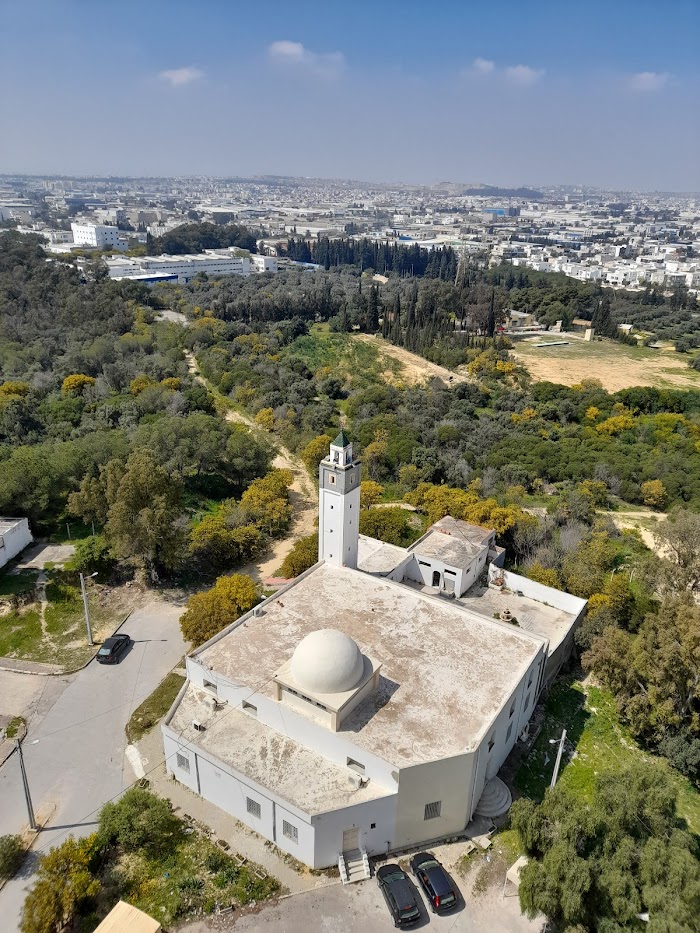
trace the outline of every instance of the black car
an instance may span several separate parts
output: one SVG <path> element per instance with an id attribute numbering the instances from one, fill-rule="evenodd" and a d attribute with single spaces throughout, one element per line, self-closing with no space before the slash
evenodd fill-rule
<path id="1" fill-rule="evenodd" d="M 105 664 L 113 664 L 118 663 L 122 655 L 124 654 L 131 643 L 131 638 L 126 634 L 120 633 L 111 637 L 107 638 L 97 652 L 97 662 Z"/>
<path id="2" fill-rule="evenodd" d="M 376 873 L 377 881 L 386 901 L 393 918 L 396 927 L 411 925 L 419 920 L 421 915 L 414 895 L 412 886 L 407 876 L 398 864 L 387 864 L 379 868 Z"/>
<path id="3" fill-rule="evenodd" d="M 416 878 L 423 888 L 433 912 L 441 912 L 450 910 L 457 905 L 457 894 L 453 887 L 450 879 L 440 863 L 429 853 L 418 853 L 411 861 L 411 868 Z"/>

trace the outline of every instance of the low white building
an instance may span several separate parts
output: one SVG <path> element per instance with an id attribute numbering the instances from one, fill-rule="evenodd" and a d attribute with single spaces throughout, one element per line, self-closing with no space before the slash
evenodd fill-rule
<path id="1" fill-rule="evenodd" d="M 4 566 L 33 541 L 27 518 L 0 518 L 0 568 Z"/>
<path id="2" fill-rule="evenodd" d="M 530 720 L 541 688 L 570 651 L 573 632 L 585 609 L 585 601 L 507 573 L 498 566 L 503 556 L 492 531 L 447 518 L 437 523 L 410 549 L 398 548 L 358 535 L 360 466 L 342 432 L 319 467 L 319 563 L 186 657 L 187 681 L 162 725 L 167 767 L 175 778 L 314 869 L 338 864 L 344 880 L 367 869 L 367 857 L 463 833 L 481 802 L 500 796 L 500 813 L 507 809 L 511 796 L 495 776 Z"/>
<path id="3" fill-rule="evenodd" d="M 239 251 L 227 249 L 213 249 L 194 254 L 149 256 L 132 258 L 118 257 L 106 260 L 110 277 L 116 279 L 127 278 L 145 281 L 171 279 L 180 282 L 187 282 L 201 273 L 217 278 L 222 276 L 235 275 L 248 276 L 251 272 L 251 258 L 247 255 L 236 255 Z M 265 271 L 274 271 L 269 265 Z M 272 257 L 258 257 L 263 260 Z"/>
<path id="4" fill-rule="evenodd" d="M 128 249 L 128 238 L 117 226 L 84 222 L 80 223 L 72 222 L 71 228 L 75 245 L 101 249 Z"/>

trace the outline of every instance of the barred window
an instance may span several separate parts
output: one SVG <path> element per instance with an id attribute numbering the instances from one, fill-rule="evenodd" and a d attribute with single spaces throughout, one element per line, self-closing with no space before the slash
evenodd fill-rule
<path id="1" fill-rule="evenodd" d="M 261 806 L 259 802 L 248 797 L 246 798 L 247 806 L 247 812 L 251 814 L 258 819 L 261 818 Z"/>
<path id="2" fill-rule="evenodd" d="M 440 817 L 441 813 L 441 801 L 437 801 L 425 805 L 424 820 L 428 820 Z"/>
<path id="3" fill-rule="evenodd" d="M 295 843 L 298 843 L 298 828 L 285 820 L 283 820 L 282 828 L 283 832 L 283 835 Z"/>
<path id="4" fill-rule="evenodd" d="M 176 763 L 179 768 L 184 771 L 188 773 L 190 772 L 190 762 L 188 757 L 178 752 L 176 755 Z"/>

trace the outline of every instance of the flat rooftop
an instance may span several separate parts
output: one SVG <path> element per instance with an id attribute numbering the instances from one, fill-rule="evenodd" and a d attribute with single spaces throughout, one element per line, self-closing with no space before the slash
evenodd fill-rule
<path id="1" fill-rule="evenodd" d="M 0 536 L 10 531 L 23 523 L 27 519 L 21 518 L 10 518 L 0 517 Z"/>
<path id="2" fill-rule="evenodd" d="M 272 676 L 291 656 L 298 643 L 310 632 L 332 626 L 353 637 L 362 651 L 383 665 L 376 691 L 345 717 L 339 731 L 352 733 L 352 742 L 399 766 L 458 755 L 475 748 L 541 649 L 541 637 L 470 611 L 454 601 L 431 597 L 410 587 L 358 571 L 320 563 L 265 603 L 259 616 L 249 613 L 212 643 L 192 655 L 231 682 L 273 698 Z"/>
<path id="3" fill-rule="evenodd" d="M 459 535 L 433 529 L 411 547 L 412 553 L 424 557 L 435 557 L 450 566 L 467 569 L 481 553 L 488 551 L 487 545 L 480 543 L 476 543 Z"/>
<path id="4" fill-rule="evenodd" d="M 358 548 L 358 569 L 370 574 L 385 575 L 389 574 L 409 557 L 409 553 L 407 549 L 392 545 L 364 535 L 359 535 Z"/>
<path id="5" fill-rule="evenodd" d="M 576 614 L 554 607 L 525 596 L 521 596 L 510 590 L 499 590 L 477 584 L 456 601 L 467 608 L 488 617 L 500 614 L 504 609 L 508 609 L 517 621 L 519 628 L 547 638 L 549 642 L 548 654 L 552 654 L 565 638 L 576 618 Z"/>
<path id="6" fill-rule="evenodd" d="M 202 749 L 259 785 L 270 788 L 291 804 L 311 815 L 360 803 L 395 793 L 372 780 L 357 789 L 348 780 L 348 770 L 237 709 L 225 705 L 215 713 L 206 702 L 207 694 L 190 683 L 169 725 L 180 736 L 180 740 Z M 206 727 L 204 731 L 195 731 L 191 725 L 194 718 Z"/>

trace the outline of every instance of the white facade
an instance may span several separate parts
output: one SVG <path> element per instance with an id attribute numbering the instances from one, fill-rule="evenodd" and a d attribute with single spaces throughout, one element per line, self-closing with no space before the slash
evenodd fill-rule
<path id="1" fill-rule="evenodd" d="M 0 518 L 0 567 L 4 566 L 10 560 L 16 556 L 33 541 L 27 518 Z"/>
<path id="2" fill-rule="evenodd" d="M 352 446 L 341 432 L 330 447 L 330 452 L 319 465 L 319 558 L 336 566 L 357 567 L 358 553 L 360 501 L 360 463 L 353 458 Z"/>
<path id="3" fill-rule="evenodd" d="M 267 272 L 274 273 L 278 272 L 278 263 L 276 257 L 257 254 L 251 254 L 250 258 L 251 268 L 252 271 L 258 273 L 263 273 Z"/>
<path id="4" fill-rule="evenodd" d="M 251 261 L 249 257 L 236 255 L 231 250 L 209 250 L 195 254 L 149 256 L 130 259 L 119 257 L 107 261 L 110 278 L 133 278 L 176 277 L 178 281 L 187 282 L 202 272 L 211 277 L 234 275 L 248 276 L 251 271 Z"/>
<path id="5" fill-rule="evenodd" d="M 124 250 L 127 246 L 127 238 L 116 226 L 90 223 L 70 223 L 74 242 L 76 246 L 85 246 L 100 249 L 114 248 Z"/>

